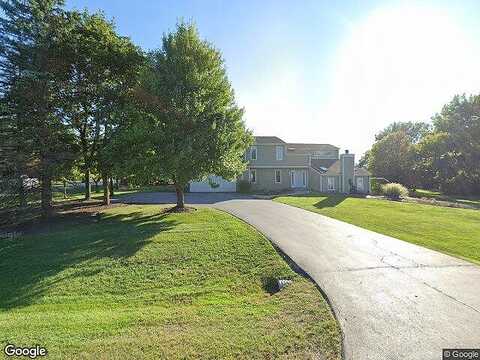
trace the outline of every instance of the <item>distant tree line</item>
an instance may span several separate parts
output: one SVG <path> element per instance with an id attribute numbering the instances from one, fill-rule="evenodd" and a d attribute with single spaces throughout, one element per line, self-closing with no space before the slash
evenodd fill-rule
<path id="1" fill-rule="evenodd" d="M 399 182 L 411 188 L 422 188 L 439 190 L 447 194 L 480 194 L 480 95 L 473 96 L 457 95 L 447 104 L 443 108 L 441 112 L 432 117 L 432 123 L 416 122 L 395 122 L 376 135 L 375 142 L 370 150 L 366 152 L 360 161 L 360 165 L 368 168 L 375 176 L 384 177 L 390 181 Z"/>
<path id="2" fill-rule="evenodd" d="M 38 178 L 41 190 L 41 208 L 47 217 L 52 211 L 52 182 L 81 176 L 85 184 L 85 199 L 91 199 L 91 178 L 102 179 L 104 186 L 104 204 L 110 204 L 109 184 L 115 178 L 127 178 L 136 183 L 167 181 L 174 183 L 177 190 L 179 208 L 184 208 L 183 191 L 189 180 L 202 178 L 212 172 L 232 179 L 246 168 L 241 157 L 253 138 L 242 120 L 243 110 L 237 107 L 220 52 L 200 38 L 194 24 L 180 23 L 174 32 L 164 35 L 161 48 L 147 54 L 128 38 L 117 34 L 114 24 L 101 13 L 92 13 L 65 9 L 61 0 L 1 0 L 0 8 L 3 12 L 0 23 L 0 183 L 16 184 L 16 193 L 22 194 L 25 177 Z M 20 196 L 20 206 L 26 201 Z"/>

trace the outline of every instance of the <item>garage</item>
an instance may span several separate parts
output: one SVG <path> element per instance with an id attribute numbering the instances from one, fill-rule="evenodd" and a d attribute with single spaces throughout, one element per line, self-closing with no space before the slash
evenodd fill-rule
<path id="1" fill-rule="evenodd" d="M 210 175 L 203 181 L 194 181 L 190 182 L 190 192 L 236 192 L 236 181 L 230 181 L 226 180 L 220 176 Z"/>

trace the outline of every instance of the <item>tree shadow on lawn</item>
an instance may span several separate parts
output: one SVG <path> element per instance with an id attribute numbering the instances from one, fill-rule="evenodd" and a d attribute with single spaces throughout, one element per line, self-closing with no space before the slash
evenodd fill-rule
<path id="1" fill-rule="evenodd" d="M 0 239 L 0 309 L 6 310 L 31 304 L 40 299 L 46 291 L 56 283 L 68 281 L 73 278 L 93 275 L 101 271 L 94 268 L 75 268 L 76 265 L 104 258 L 117 259 L 127 259 L 135 254 L 146 245 L 152 241 L 152 237 L 160 232 L 171 229 L 177 225 L 175 221 L 165 219 L 168 214 L 162 213 L 150 215 L 138 211 L 133 213 L 113 215 L 90 216 L 86 219 L 75 214 L 73 218 L 66 217 L 59 220 L 64 222 L 55 229 L 40 234 L 11 239 Z M 52 279 L 62 271 L 73 268 L 72 273 L 58 279 Z"/>
<path id="2" fill-rule="evenodd" d="M 338 195 L 324 194 L 321 196 L 326 196 L 325 198 L 314 204 L 315 207 L 319 209 L 334 207 L 335 207 L 343 202 L 347 197 L 342 195 Z"/>

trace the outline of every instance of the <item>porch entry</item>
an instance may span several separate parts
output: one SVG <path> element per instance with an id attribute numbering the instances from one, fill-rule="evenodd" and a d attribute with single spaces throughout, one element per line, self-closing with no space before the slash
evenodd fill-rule
<path id="1" fill-rule="evenodd" d="M 363 192 L 364 192 L 364 179 L 361 177 L 357 177 L 356 180 L 356 187 L 358 191 Z"/>
<path id="2" fill-rule="evenodd" d="M 307 174 L 306 170 L 291 170 L 290 174 L 291 178 L 291 187 L 294 188 L 306 188 L 307 182 Z"/>

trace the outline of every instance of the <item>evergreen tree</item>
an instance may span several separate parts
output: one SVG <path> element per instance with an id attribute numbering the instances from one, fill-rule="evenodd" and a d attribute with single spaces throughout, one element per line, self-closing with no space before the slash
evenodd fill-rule
<path id="1" fill-rule="evenodd" d="M 1 120 L 10 122 L 7 128 L 12 132 L 15 143 L 15 152 L 21 155 L 13 161 L 18 161 L 17 172 L 25 172 L 24 166 L 29 163 L 35 166 L 41 185 L 41 204 L 44 215 L 49 215 L 52 209 L 52 181 L 57 169 L 72 159 L 71 145 L 73 137 L 59 115 L 62 104 L 61 89 L 69 70 L 68 64 L 63 61 L 64 44 L 68 42 L 65 38 L 68 25 L 62 8 L 63 2 L 59 0 L 31 0 L 27 1 L 7 0 L 0 2 L 4 15 L 0 20 L 0 80 L 2 100 L 9 115 Z"/>

